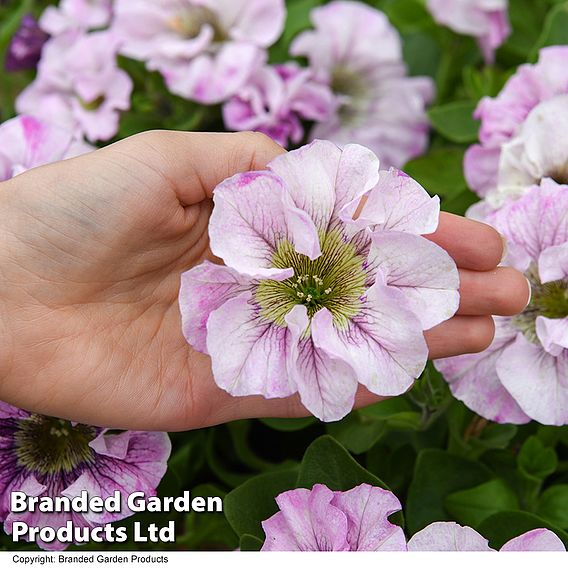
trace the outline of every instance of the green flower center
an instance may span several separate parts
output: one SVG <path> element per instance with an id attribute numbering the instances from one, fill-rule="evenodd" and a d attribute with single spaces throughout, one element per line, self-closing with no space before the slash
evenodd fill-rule
<path id="1" fill-rule="evenodd" d="M 340 231 L 332 231 L 320 237 L 322 252 L 321 256 L 314 260 L 296 252 L 292 243 L 285 241 L 279 243 L 272 260 L 272 267 L 277 268 L 294 268 L 294 276 L 284 281 L 263 280 L 257 287 L 255 298 L 261 309 L 261 316 L 281 326 L 285 326 L 285 317 L 295 305 L 306 305 L 309 318 L 324 307 L 330 311 L 337 327 L 345 327 L 350 319 L 360 311 L 361 297 L 365 293 L 367 275 L 364 269 L 365 258 L 357 254 L 356 248 L 350 243 L 345 243 Z"/>
<path id="2" fill-rule="evenodd" d="M 536 331 L 536 317 L 543 316 L 552 319 L 559 319 L 568 317 L 568 281 L 564 280 L 560 280 L 542 284 L 539 279 L 537 267 L 533 264 L 525 274 L 529 280 L 531 285 L 531 302 L 524 312 L 519 315 L 514 317 L 512 321 L 515 326 L 524 333 L 525 337 L 530 341 L 534 343 L 538 342 Z"/>
<path id="3" fill-rule="evenodd" d="M 90 111 L 94 111 L 99 109 L 104 102 L 105 101 L 105 97 L 101 95 L 94 100 L 90 102 L 87 102 L 82 99 L 78 99 L 81 105 L 85 110 Z"/>
<path id="4" fill-rule="evenodd" d="M 362 75 L 347 67 L 341 66 L 337 66 L 332 70 L 331 79 L 331 87 L 334 93 L 349 97 L 349 101 L 341 105 L 338 110 L 338 114 L 343 124 L 351 124 L 356 123 L 359 118 L 364 115 L 368 102 L 368 87 Z"/>
<path id="5" fill-rule="evenodd" d="M 19 428 L 15 435 L 16 451 L 19 464 L 29 470 L 43 474 L 69 473 L 82 464 L 94 461 L 94 452 L 88 445 L 96 436 L 94 428 L 83 425 L 74 426 L 68 421 L 34 414 L 19 423 Z"/>
<path id="6" fill-rule="evenodd" d="M 214 33 L 213 42 L 221 42 L 227 40 L 227 34 L 222 28 L 218 18 L 215 13 L 206 7 L 202 6 L 192 6 L 181 12 L 169 22 L 171 29 L 186 39 L 193 39 L 197 37 L 204 25 L 209 25 L 213 30 Z"/>

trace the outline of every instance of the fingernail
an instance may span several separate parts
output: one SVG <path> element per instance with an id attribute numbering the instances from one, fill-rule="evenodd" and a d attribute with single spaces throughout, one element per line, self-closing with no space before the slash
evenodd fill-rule
<path id="1" fill-rule="evenodd" d="M 500 263 L 503 263 L 505 260 L 507 256 L 508 252 L 508 243 L 506 238 L 504 235 L 500 234 L 503 244 L 503 251 Z"/>
<path id="2" fill-rule="evenodd" d="M 529 291 L 527 304 L 526 305 L 524 309 L 525 309 L 530 305 L 532 297 L 532 287 L 531 283 L 529 279 L 525 277 L 525 279 L 527 282 L 528 287 Z"/>

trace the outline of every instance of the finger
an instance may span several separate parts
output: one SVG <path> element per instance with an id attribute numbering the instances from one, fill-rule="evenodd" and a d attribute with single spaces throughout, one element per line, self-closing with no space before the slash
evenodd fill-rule
<path id="1" fill-rule="evenodd" d="M 106 148 L 106 152 L 120 150 L 135 156 L 140 161 L 158 172 L 172 185 L 181 203 L 186 206 L 194 204 L 212 196 L 213 189 L 223 180 L 237 173 L 253 170 L 264 169 L 267 163 L 286 150 L 263 134 L 255 132 L 227 133 L 198 133 L 174 131 L 151 131 L 134 136 Z"/>
<path id="2" fill-rule="evenodd" d="M 499 233 L 489 225 L 445 212 L 441 212 L 438 229 L 433 234 L 424 236 L 439 245 L 447 251 L 459 267 L 479 271 L 488 271 L 494 269 L 500 262 L 505 252 L 505 242 Z"/>
<path id="3" fill-rule="evenodd" d="M 495 331 L 495 326 L 493 320 L 490 316 L 457 316 L 425 332 L 425 336 L 429 350 L 429 359 L 435 359 L 449 357 L 469 353 L 476 353 L 485 350 L 492 342 Z"/>
<path id="4" fill-rule="evenodd" d="M 530 285 L 527 279 L 519 272 L 509 267 L 499 267 L 494 270 L 485 272 L 479 272 L 460 268 L 460 305 L 457 314 L 464 315 L 495 315 L 510 316 L 522 312 L 526 307 L 530 298 Z"/>

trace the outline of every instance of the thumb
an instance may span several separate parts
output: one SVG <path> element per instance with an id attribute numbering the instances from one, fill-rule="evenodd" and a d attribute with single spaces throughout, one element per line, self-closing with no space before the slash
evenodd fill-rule
<path id="1" fill-rule="evenodd" d="M 223 180 L 237 173 L 265 168 L 266 164 L 285 150 L 266 135 L 255 132 L 225 133 L 199 133 L 175 131 L 149 131 L 129 138 L 107 147 L 100 152 L 119 150 L 136 156 L 138 160 L 160 173 L 172 187 L 181 203 L 186 207 L 211 197 L 214 188 Z"/>

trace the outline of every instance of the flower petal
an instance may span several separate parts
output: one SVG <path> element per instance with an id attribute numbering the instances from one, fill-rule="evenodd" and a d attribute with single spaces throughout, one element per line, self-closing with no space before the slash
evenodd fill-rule
<path id="1" fill-rule="evenodd" d="M 568 276 L 568 242 L 563 244 L 546 248 L 540 255 L 538 259 L 538 269 L 541 282 L 545 283 L 563 279 Z"/>
<path id="2" fill-rule="evenodd" d="M 179 296 L 179 301 L 182 320 L 182 328 L 184 336 L 190 345 L 200 351 L 206 353 L 206 325 L 210 314 L 217 309 L 229 299 L 234 297 L 246 290 L 247 285 L 250 285 L 250 280 L 242 276 L 236 271 L 224 266 L 205 261 L 201 264 L 182 274 Z"/>
<path id="3" fill-rule="evenodd" d="M 387 171 L 381 171 L 378 183 L 370 193 L 357 222 L 358 227 L 370 226 L 379 229 L 392 230 L 417 234 L 426 234 L 434 232 L 438 226 L 440 207 L 438 196 L 431 197 L 418 183 L 403 172 L 393 168 Z"/>
<path id="4" fill-rule="evenodd" d="M 362 484 L 346 492 L 336 492 L 332 504 L 336 506 L 346 514 L 348 521 L 348 539 L 352 551 L 406 551 L 406 540 L 402 528 L 391 523 L 387 518 L 393 513 L 401 510 L 401 504 L 392 492 L 366 484 Z"/>
<path id="5" fill-rule="evenodd" d="M 343 418 L 353 407 L 357 386 L 357 379 L 353 370 L 335 351 L 325 328 L 320 329 L 321 318 L 330 313 L 324 308 L 316 313 L 311 322 L 311 335 L 304 337 L 310 325 L 305 305 L 297 305 L 285 318 L 291 334 L 291 347 L 288 359 L 288 372 L 292 381 L 296 384 L 303 406 L 322 421 L 334 421 Z"/>
<path id="6" fill-rule="evenodd" d="M 428 329 L 452 317 L 459 307 L 459 274 L 454 261 L 444 249 L 422 237 L 410 234 L 390 232 L 376 232 L 372 237 L 372 244 L 368 258 L 369 266 L 381 272 L 381 277 L 387 285 L 399 289 L 406 297 L 408 305 L 420 320 L 423 329 Z"/>
<path id="7" fill-rule="evenodd" d="M 310 216 L 318 230 L 326 232 L 334 210 L 336 199 L 336 180 L 340 163 L 342 158 L 342 152 L 335 144 L 326 141 L 316 140 L 308 145 L 277 157 L 269 163 L 268 168 L 283 180 L 295 206 L 304 211 Z"/>
<path id="8" fill-rule="evenodd" d="M 481 353 L 469 354 L 436 360 L 434 364 L 437 370 L 443 374 L 444 378 L 449 384 L 452 394 L 469 408 L 487 419 L 500 423 L 524 424 L 530 421 L 529 417 L 525 414 L 515 400 L 502 384 L 496 370 L 496 365 L 505 348 L 513 343 L 518 333 L 512 326 L 509 318 L 501 318 L 494 318 L 496 328 L 495 337 L 490 347 Z"/>
<path id="9" fill-rule="evenodd" d="M 229 267 L 252 278 L 272 278 L 280 280 L 293 276 L 293 268 L 272 268 L 272 260 L 279 243 L 285 240 L 292 242 L 300 253 L 314 252 L 315 242 L 319 242 L 315 227 L 307 215 L 290 204 L 282 180 L 271 172 L 248 172 L 242 174 L 238 174 L 222 182 L 214 191 L 214 209 L 210 219 L 209 230 L 211 249 L 215 255 L 223 259 Z"/>
<path id="10" fill-rule="evenodd" d="M 564 349 L 568 349 L 568 318 L 556 318 L 554 319 L 542 316 L 536 317 L 536 333 L 544 349 L 553 356 L 557 356 L 561 354 Z"/>
<path id="11" fill-rule="evenodd" d="M 266 398 L 278 398 L 290 396 L 297 390 L 292 380 L 287 377 L 286 360 L 290 352 L 290 335 L 288 329 L 262 320 L 258 313 L 258 309 L 251 300 L 251 292 L 245 292 L 227 301 L 210 315 L 207 324 L 207 348 L 212 360 L 212 369 L 216 384 L 222 389 L 235 396 L 262 395 Z"/>
<path id="12" fill-rule="evenodd" d="M 555 533 L 545 528 L 539 528 L 527 532 L 508 541 L 500 550 L 505 551 L 525 552 L 526 551 L 548 551 L 565 552 L 566 549 L 563 543 Z"/>
<path id="13" fill-rule="evenodd" d="M 347 519 L 344 513 L 330 503 L 335 494 L 325 486 L 317 484 L 310 490 L 301 488 L 282 493 L 275 499 L 281 511 L 262 523 L 263 528 L 267 536 L 262 551 L 282 551 L 289 550 L 312 551 L 337 551 L 348 550 L 347 535 Z"/>
<path id="14" fill-rule="evenodd" d="M 493 550 L 488 546 L 488 541 L 473 529 L 469 527 L 461 526 L 454 522 L 434 522 L 412 536 L 408 543 L 408 550 L 413 552 L 434 551 L 482 551 L 489 552 Z"/>
<path id="15" fill-rule="evenodd" d="M 366 302 L 360 313 L 352 319 L 346 329 L 336 329 L 330 311 L 323 309 L 316 313 L 312 321 L 312 335 L 324 338 L 330 352 L 341 358 L 353 368 L 359 381 L 375 394 L 383 396 L 395 396 L 403 393 L 410 388 L 425 366 L 428 354 L 428 349 L 418 319 L 406 306 L 406 300 L 402 293 L 395 289 L 376 283 L 367 292 Z"/>
<path id="16" fill-rule="evenodd" d="M 566 379 L 568 375 L 568 355 L 564 351 L 560 356 L 555 357 L 547 353 L 543 348 L 528 341 L 523 335 L 519 335 L 514 343 L 507 347 L 497 362 L 497 373 L 501 382 L 510 393 L 527 415 L 543 424 L 552 425 L 562 425 L 568 423 L 568 384 Z"/>
<path id="17" fill-rule="evenodd" d="M 486 196 L 490 191 L 495 189 L 497 182 L 500 155 L 501 153 L 500 148 L 486 148 L 477 144 L 470 147 L 466 152 L 464 158 L 464 172 L 468 185 L 481 197 Z"/>
<path id="18" fill-rule="evenodd" d="M 344 222 L 352 222 L 355 213 L 360 203 L 361 197 L 366 194 L 376 186 L 379 181 L 379 159 L 371 150 L 357 144 L 347 144 L 343 149 L 338 168 L 335 186 L 336 192 L 336 200 L 332 219 L 340 219 Z"/>

